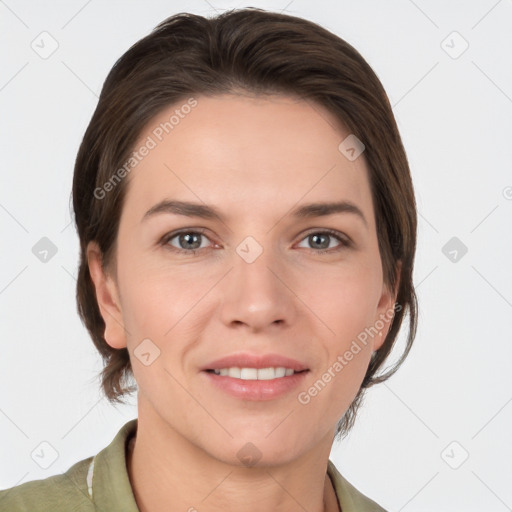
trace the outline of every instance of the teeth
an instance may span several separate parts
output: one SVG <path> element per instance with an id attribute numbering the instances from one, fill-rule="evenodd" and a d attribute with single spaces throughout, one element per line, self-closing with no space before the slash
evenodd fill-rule
<path id="1" fill-rule="evenodd" d="M 222 376 L 227 376 L 244 380 L 271 380 L 277 378 L 281 378 L 286 376 L 290 376 L 294 374 L 294 370 L 292 369 L 281 367 L 272 367 L 259 369 L 253 368 L 247 368 L 229 367 L 231 368 L 215 369 L 214 374 Z"/>
<path id="2" fill-rule="evenodd" d="M 275 369 L 275 377 L 277 378 L 284 377 L 286 374 L 286 368 L 280 367 L 276 368 Z M 293 369 L 292 372 L 293 374 Z"/>
<path id="3" fill-rule="evenodd" d="M 237 378 L 241 378 L 241 372 L 240 368 L 234 367 L 228 369 L 228 376 L 230 377 Z"/>

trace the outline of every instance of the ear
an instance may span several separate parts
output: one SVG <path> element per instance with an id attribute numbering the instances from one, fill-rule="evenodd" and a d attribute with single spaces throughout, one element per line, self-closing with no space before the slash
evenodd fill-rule
<path id="1" fill-rule="evenodd" d="M 378 328 L 379 333 L 373 338 L 373 351 L 378 350 L 383 344 L 391 327 L 395 314 L 395 305 L 400 283 L 402 263 L 399 260 L 396 265 L 395 274 L 395 281 L 396 285 L 394 290 L 390 290 L 386 283 L 383 283 L 382 291 L 377 308 L 377 314 L 374 325 Z"/>
<path id="2" fill-rule="evenodd" d="M 100 312 L 105 324 L 104 338 L 111 347 L 118 349 L 123 348 L 127 346 L 125 331 L 119 297 L 118 288 L 114 278 L 103 267 L 101 250 L 96 242 L 89 242 L 86 252 L 89 270 L 96 292 L 96 298 Z"/>

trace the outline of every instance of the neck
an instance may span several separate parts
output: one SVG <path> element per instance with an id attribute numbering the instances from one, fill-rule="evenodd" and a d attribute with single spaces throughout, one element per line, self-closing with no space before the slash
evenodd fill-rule
<path id="1" fill-rule="evenodd" d="M 290 463 L 265 467 L 243 467 L 230 465 L 210 456 L 199 447 L 191 443 L 167 425 L 165 432 L 146 424 L 139 416 L 137 433 L 129 443 L 127 457 L 127 468 L 134 495 L 140 512 L 198 512 L 235 511 L 254 512 L 264 510 L 279 510 L 283 512 L 290 512 L 302 509 L 311 512 L 340 512 L 338 502 L 330 479 L 326 472 L 330 446 L 326 456 L 319 456 L 317 451 L 306 453 Z"/>

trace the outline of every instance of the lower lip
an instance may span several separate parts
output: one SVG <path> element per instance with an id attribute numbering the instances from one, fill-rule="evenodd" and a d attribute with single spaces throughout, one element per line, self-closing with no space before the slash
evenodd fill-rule
<path id="1" fill-rule="evenodd" d="M 284 395 L 300 385 L 309 371 L 305 371 L 288 376 L 269 380 L 245 380 L 224 376 L 217 375 L 212 372 L 202 371 L 201 373 L 215 386 L 230 395 L 239 399 L 257 401 L 266 401 L 275 399 Z"/>

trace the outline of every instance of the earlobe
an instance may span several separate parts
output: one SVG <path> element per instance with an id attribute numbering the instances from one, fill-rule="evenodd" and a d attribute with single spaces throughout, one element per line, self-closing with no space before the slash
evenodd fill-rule
<path id="1" fill-rule="evenodd" d="M 104 338 L 111 347 L 118 349 L 123 348 L 127 346 L 125 332 L 120 304 L 119 295 L 116 283 L 114 279 L 104 268 L 102 262 L 102 254 L 97 243 L 93 241 L 88 244 L 86 252 L 90 276 L 95 288 L 96 298 L 100 312 L 105 324 Z"/>

